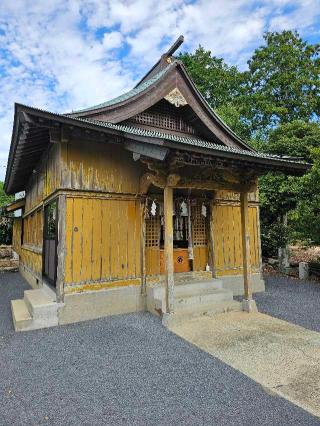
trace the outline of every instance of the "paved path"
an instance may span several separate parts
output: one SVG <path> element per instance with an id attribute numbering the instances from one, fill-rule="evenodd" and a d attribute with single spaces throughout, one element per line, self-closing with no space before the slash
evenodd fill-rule
<path id="1" fill-rule="evenodd" d="M 306 282 L 299 280 L 282 277 L 268 276 L 265 278 L 266 286 L 266 292 L 254 295 L 258 305 L 259 311 L 293 323 L 312 330 L 320 332 L 320 283 L 314 281 Z"/>
<path id="2" fill-rule="evenodd" d="M 175 333 L 203 350 L 238 370 L 262 385 L 269 392 L 285 398 L 316 416 L 320 417 L 320 333 L 315 332 L 299 326 L 262 313 L 231 312 L 223 314 L 198 318 L 170 327 Z"/>
<path id="3" fill-rule="evenodd" d="M 163 328 L 158 319 L 146 313 L 116 316 L 84 323 L 22 333 L 15 333 L 12 327 L 9 306 L 9 299 L 22 297 L 24 284 L 18 274 L 2 274 L 0 280 L 0 425 L 181 425 L 319 425 L 319 420 L 285 400 L 268 394 L 254 381 Z"/>

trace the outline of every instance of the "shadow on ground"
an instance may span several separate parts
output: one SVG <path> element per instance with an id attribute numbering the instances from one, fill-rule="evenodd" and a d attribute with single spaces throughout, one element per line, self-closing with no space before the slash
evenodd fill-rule
<path id="1" fill-rule="evenodd" d="M 21 333 L 15 333 L 12 329 L 9 299 L 22 297 L 25 284 L 18 274 L 1 274 L 0 279 L 0 369 L 1 373 L 0 390 L 0 424 L 35 425 L 163 425 L 183 424 L 188 425 L 319 425 L 319 420 L 281 398 L 267 394 L 259 385 L 217 359 L 205 353 L 163 328 L 158 319 L 147 313 L 116 316 L 78 324 Z"/>

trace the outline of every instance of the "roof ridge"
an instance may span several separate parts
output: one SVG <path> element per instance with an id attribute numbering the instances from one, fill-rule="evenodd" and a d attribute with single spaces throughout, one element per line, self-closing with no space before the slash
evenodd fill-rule
<path id="1" fill-rule="evenodd" d="M 156 74 L 140 84 L 127 92 L 114 98 L 102 103 L 86 108 L 80 110 L 74 111 L 65 115 L 71 116 L 78 113 L 87 112 L 113 105 L 120 102 L 124 101 L 142 92 L 149 87 L 154 83 L 160 79 L 169 69 L 173 65 L 174 61 L 161 70 Z"/>

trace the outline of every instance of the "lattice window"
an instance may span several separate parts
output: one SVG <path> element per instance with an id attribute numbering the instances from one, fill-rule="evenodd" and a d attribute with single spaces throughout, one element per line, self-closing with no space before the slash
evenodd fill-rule
<path id="1" fill-rule="evenodd" d="M 148 247 L 159 247 L 160 237 L 160 218 L 157 214 L 157 216 L 149 216 L 151 217 L 146 219 L 146 229 L 145 246 Z"/>
<path id="2" fill-rule="evenodd" d="M 164 101 L 162 101 L 157 104 L 131 118 L 130 121 L 148 126 L 166 129 L 184 133 L 195 134 L 195 130 L 183 117 L 177 108 L 169 104 Z"/>
<path id="3" fill-rule="evenodd" d="M 197 205 L 192 207 L 192 219 L 193 241 L 193 245 L 196 246 L 203 246 L 207 244 L 206 223 L 206 217 L 203 216 L 201 212 L 201 205 Z"/>

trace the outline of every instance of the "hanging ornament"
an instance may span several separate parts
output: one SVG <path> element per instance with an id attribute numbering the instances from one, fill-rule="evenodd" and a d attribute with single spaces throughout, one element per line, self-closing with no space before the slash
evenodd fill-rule
<path id="1" fill-rule="evenodd" d="M 157 207 L 155 201 L 153 201 L 151 207 L 151 212 L 152 216 L 155 216 L 156 214 L 156 209 Z"/>
<path id="2" fill-rule="evenodd" d="M 183 216 L 188 216 L 188 209 L 187 205 L 185 201 L 182 201 L 181 205 L 180 203 L 180 215 Z"/>
<path id="3" fill-rule="evenodd" d="M 205 204 L 203 202 L 201 209 L 201 214 L 205 217 L 207 217 L 207 208 Z"/>

